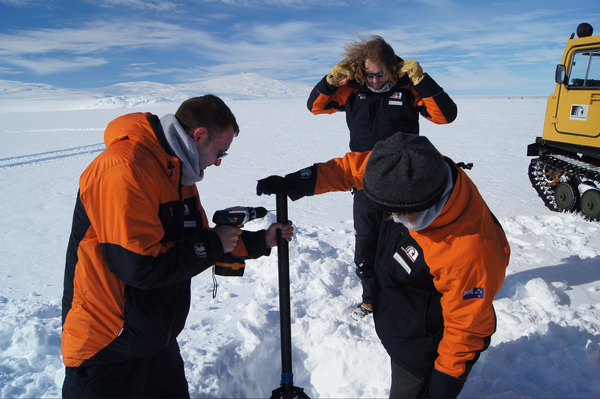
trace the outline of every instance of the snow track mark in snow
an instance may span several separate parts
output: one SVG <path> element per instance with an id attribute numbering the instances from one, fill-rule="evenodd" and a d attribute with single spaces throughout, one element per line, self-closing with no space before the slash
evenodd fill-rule
<path id="1" fill-rule="evenodd" d="M 81 155 L 91 154 L 103 151 L 106 146 L 102 143 L 98 143 L 96 144 L 82 146 L 61 150 L 52 151 L 34 154 L 0 159 L 0 169 L 4 169 L 21 166 L 25 166 L 60 159 L 68 158 Z"/>

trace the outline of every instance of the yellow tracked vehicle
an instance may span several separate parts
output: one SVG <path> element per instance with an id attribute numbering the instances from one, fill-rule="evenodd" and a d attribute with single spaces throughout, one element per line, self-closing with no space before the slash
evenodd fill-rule
<path id="1" fill-rule="evenodd" d="M 548 98 L 542 137 L 537 137 L 535 143 L 528 145 L 527 155 L 537 157 L 531 160 L 529 168 L 529 179 L 548 209 L 559 212 L 571 212 L 580 214 L 589 220 L 600 220 L 600 35 L 592 36 L 593 32 L 591 25 L 582 22 L 577 29 L 577 39 L 573 33 L 567 43 L 561 62 L 556 68 L 555 79 L 556 85 L 554 93 Z"/>

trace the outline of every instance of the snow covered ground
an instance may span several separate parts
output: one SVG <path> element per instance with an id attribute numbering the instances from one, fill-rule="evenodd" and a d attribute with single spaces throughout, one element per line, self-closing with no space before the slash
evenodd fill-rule
<path id="1" fill-rule="evenodd" d="M 553 213 L 546 209 L 528 181 L 526 148 L 542 130 L 546 98 L 454 97 L 459 109 L 459 117 L 452 125 L 438 126 L 423 120 L 422 132 L 445 154 L 457 161 L 474 162 L 474 168 L 468 172 L 506 231 L 513 252 L 505 284 L 495 301 L 499 327 L 490 347 L 475 366 L 460 397 L 600 397 L 600 225 L 569 214 Z M 72 91 L 0 81 L 0 397 L 59 397 L 64 374 L 60 352 L 62 278 L 66 248 L 79 175 L 102 148 L 103 128 L 116 116 L 131 112 L 150 111 L 160 116 L 176 111 L 178 99 L 137 87 L 136 92 L 104 94 Z M 388 397 L 390 381 L 389 359 L 374 332 L 372 316 L 360 322 L 350 320 L 350 311 L 360 301 L 360 285 L 354 274 L 351 194 L 335 193 L 289 202 L 289 216 L 296 225 L 296 236 L 290 247 L 294 385 L 304 388 L 309 397 Z M 218 296 L 212 299 L 212 279 L 209 271 L 194 278 L 192 307 L 186 328 L 179 338 L 192 397 L 268 397 L 279 384 L 281 370 L 279 328 L 277 257 L 275 252 L 271 257 L 248 262 L 244 278 L 219 278 Z M 346 153 L 349 139 L 343 114 L 315 117 L 306 110 L 303 88 L 287 88 L 272 81 L 267 87 L 254 77 L 238 76 L 261 88 L 236 96 L 227 91 L 227 80 L 198 89 L 197 95 L 211 91 L 228 99 L 242 130 L 221 166 L 209 168 L 198 188 L 209 217 L 218 209 L 238 205 L 275 207 L 275 197 L 255 196 L 255 181 L 272 174 L 284 174 Z M 249 223 L 247 229 L 262 229 L 276 219 L 271 212 L 266 218 Z M 140 102 L 118 103 L 116 96 L 138 96 Z M 120 105 L 144 104 L 135 108 L 112 108 Z"/>

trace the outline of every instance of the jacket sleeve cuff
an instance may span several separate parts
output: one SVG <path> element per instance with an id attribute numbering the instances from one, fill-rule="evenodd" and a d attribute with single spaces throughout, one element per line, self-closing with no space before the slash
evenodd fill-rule
<path id="1" fill-rule="evenodd" d="M 311 196 L 315 195 L 315 191 L 317 179 L 317 164 L 311 166 L 285 176 L 285 179 L 289 187 L 286 191 L 287 196 L 293 201 L 295 201 L 306 196 Z"/>
<path id="2" fill-rule="evenodd" d="M 437 84 L 438 83 L 426 73 L 424 73 L 423 78 L 414 88 L 421 97 L 422 98 L 428 98 L 433 97 L 443 92 L 443 88 Z"/>
<path id="3" fill-rule="evenodd" d="M 202 231 L 202 233 L 197 235 L 190 241 L 194 252 L 202 264 L 207 264 L 211 265 L 223 258 L 225 252 L 220 238 L 216 232 L 207 229 Z"/>
<path id="4" fill-rule="evenodd" d="M 262 230 L 254 232 L 243 230 L 241 237 L 244 243 L 244 245 L 248 254 L 246 259 L 256 259 L 262 256 L 267 256 L 271 254 L 271 249 L 266 247 L 266 230 Z"/>
<path id="5" fill-rule="evenodd" d="M 326 79 L 326 75 L 315 87 L 315 88 L 321 95 L 330 96 L 334 94 L 337 89 L 337 87 L 329 84 Z"/>
<path id="6" fill-rule="evenodd" d="M 467 379 L 453 377 L 434 368 L 429 381 L 429 395 L 433 398 L 456 398 L 460 393 Z"/>

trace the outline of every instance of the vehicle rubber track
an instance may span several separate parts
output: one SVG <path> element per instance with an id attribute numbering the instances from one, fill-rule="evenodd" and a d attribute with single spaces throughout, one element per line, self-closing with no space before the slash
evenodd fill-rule
<path id="1" fill-rule="evenodd" d="M 546 153 L 537 158 L 532 159 L 529 168 L 529 177 L 533 187 L 549 209 L 556 212 L 575 213 L 589 221 L 593 221 L 583 213 L 579 204 L 569 211 L 562 209 L 557 205 L 555 195 L 555 189 L 556 185 L 551 185 L 552 178 L 549 178 L 548 173 L 550 170 L 552 177 L 559 176 L 561 182 L 570 182 L 578 186 L 581 184 L 598 189 L 600 186 L 600 161 L 596 160 L 585 160 L 565 154 L 550 154 Z"/>

